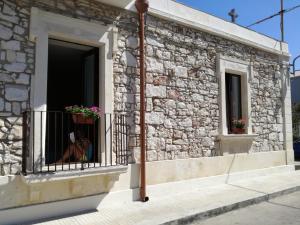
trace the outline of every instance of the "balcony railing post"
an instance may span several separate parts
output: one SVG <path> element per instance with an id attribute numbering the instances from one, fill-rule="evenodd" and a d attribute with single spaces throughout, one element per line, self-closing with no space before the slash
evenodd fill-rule
<path id="1" fill-rule="evenodd" d="M 22 113 L 22 120 L 23 118 L 22 125 L 23 125 L 22 130 L 22 136 L 23 134 L 22 141 L 22 174 L 26 176 L 27 174 L 27 132 L 28 128 L 27 119 L 27 111 L 26 111 Z"/>

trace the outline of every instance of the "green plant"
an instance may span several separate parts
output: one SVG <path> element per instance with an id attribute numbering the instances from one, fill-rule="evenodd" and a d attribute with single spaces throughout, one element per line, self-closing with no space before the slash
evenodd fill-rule
<path id="1" fill-rule="evenodd" d="M 233 119 L 232 124 L 234 128 L 238 128 L 242 129 L 245 128 L 245 124 L 246 124 L 244 119 L 240 119 L 238 120 L 234 120 Z"/>
<path id="2" fill-rule="evenodd" d="M 102 112 L 101 108 L 94 106 L 90 107 L 86 107 L 74 105 L 75 106 L 71 106 L 65 107 L 65 110 L 70 113 L 75 114 L 83 114 L 83 116 L 88 118 L 92 118 L 96 119 L 101 117 L 102 116 Z"/>

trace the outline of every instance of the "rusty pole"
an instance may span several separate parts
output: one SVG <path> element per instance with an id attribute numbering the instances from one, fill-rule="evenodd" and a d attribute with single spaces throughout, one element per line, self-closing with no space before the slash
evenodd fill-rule
<path id="1" fill-rule="evenodd" d="M 149 198 L 146 195 L 146 168 L 145 164 L 146 158 L 146 154 L 145 133 L 146 135 L 145 129 L 146 131 L 145 124 L 145 51 L 144 38 L 145 34 L 144 15 L 148 10 L 149 4 L 148 0 L 136 0 L 135 5 L 139 15 L 139 28 L 140 50 L 139 48 L 140 54 L 140 146 L 141 150 L 140 165 L 140 200 L 144 202 L 148 201 Z"/>

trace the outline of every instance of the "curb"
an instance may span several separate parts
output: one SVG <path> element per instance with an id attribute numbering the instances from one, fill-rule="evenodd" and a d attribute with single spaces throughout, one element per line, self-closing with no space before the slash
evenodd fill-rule
<path id="1" fill-rule="evenodd" d="M 261 196 L 245 200 L 246 201 L 237 202 L 232 204 L 219 207 L 207 211 L 201 212 L 191 215 L 177 219 L 160 224 L 161 225 L 180 225 L 189 224 L 193 222 L 204 220 L 213 217 L 229 212 L 235 210 L 247 207 L 248 206 L 256 204 L 267 201 L 274 198 L 284 195 L 296 192 L 296 191 L 300 191 L 300 186 L 296 186 L 296 187 L 289 188 L 279 191 L 268 194 L 265 194 Z"/>

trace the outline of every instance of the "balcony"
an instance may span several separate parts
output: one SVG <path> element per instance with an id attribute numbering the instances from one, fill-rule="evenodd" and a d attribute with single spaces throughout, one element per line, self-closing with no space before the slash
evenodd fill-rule
<path id="1" fill-rule="evenodd" d="M 23 113 L 23 141 L 22 164 L 22 172 L 24 175 L 33 174 L 47 174 L 52 173 L 89 170 L 90 171 L 96 169 L 100 170 L 103 169 L 120 167 L 128 165 L 128 127 L 126 123 L 126 116 L 122 114 L 105 114 L 99 119 L 90 121 L 89 123 L 77 121 L 72 114 L 58 111 L 27 111 Z"/>

